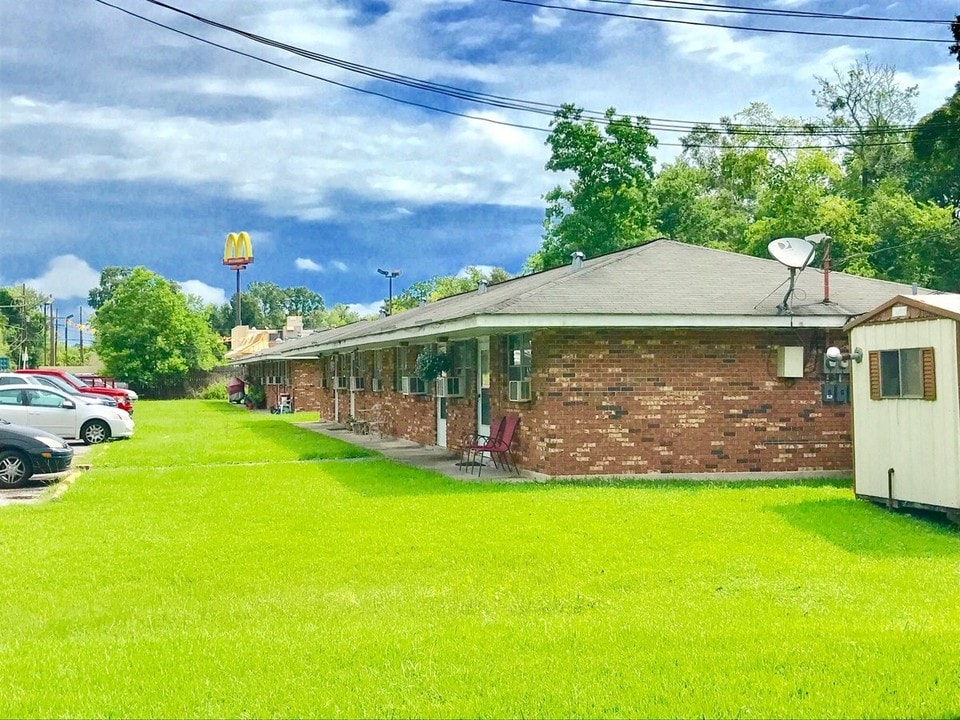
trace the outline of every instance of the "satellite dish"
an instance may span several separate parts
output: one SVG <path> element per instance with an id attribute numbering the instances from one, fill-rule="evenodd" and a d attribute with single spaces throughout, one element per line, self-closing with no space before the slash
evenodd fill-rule
<path id="1" fill-rule="evenodd" d="M 768 245 L 768 253 L 782 264 L 792 269 L 802 270 L 812 261 L 815 254 L 815 248 L 811 242 L 803 238 L 789 237 L 772 240 Z"/>

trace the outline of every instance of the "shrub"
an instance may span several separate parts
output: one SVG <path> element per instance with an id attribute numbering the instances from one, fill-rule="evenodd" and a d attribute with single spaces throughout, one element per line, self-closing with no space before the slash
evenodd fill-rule
<path id="1" fill-rule="evenodd" d="M 220 382 L 209 385 L 201 391 L 200 396 L 202 399 L 213 400 L 226 400 L 228 396 L 226 385 L 224 382 Z"/>

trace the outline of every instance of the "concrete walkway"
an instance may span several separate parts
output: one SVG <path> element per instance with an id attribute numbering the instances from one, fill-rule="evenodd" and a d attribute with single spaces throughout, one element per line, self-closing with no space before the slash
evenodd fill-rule
<path id="1" fill-rule="evenodd" d="M 412 441 L 385 436 L 381 437 L 378 433 L 360 434 L 353 432 L 343 424 L 327 421 L 295 423 L 303 428 L 342 440 L 348 443 L 376 451 L 395 461 L 427 470 L 437 472 L 462 481 L 500 481 L 527 482 L 536 478 L 532 475 L 521 470 L 520 476 L 497 468 L 485 457 L 486 463 L 479 475 L 476 468 L 463 468 L 457 465 L 460 460 L 460 454 L 448 448 L 421 445 Z"/>

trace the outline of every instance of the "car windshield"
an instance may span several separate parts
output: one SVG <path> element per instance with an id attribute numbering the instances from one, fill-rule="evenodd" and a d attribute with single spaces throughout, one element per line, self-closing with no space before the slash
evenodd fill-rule
<path id="1" fill-rule="evenodd" d="M 88 387 L 89 385 L 74 374 L 67 372 L 62 373 L 73 383 L 78 387 Z"/>
<path id="2" fill-rule="evenodd" d="M 71 395 L 80 395 L 79 391 L 68 383 L 55 376 L 29 376 L 31 379 L 55 388 L 62 390 L 62 391 Z"/>

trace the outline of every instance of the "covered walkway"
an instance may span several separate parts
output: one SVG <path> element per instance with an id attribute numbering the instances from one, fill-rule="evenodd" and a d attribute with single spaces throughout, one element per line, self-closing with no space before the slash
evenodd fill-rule
<path id="1" fill-rule="evenodd" d="M 380 435 L 376 433 L 359 434 L 352 431 L 346 425 L 329 421 L 297 423 L 301 427 L 378 452 L 389 458 L 398 462 L 443 474 L 462 481 L 501 481 L 528 482 L 539 478 L 534 474 L 521 470 L 519 477 L 508 471 L 497 469 L 486 457 L 486 464 L 478 476 L 477 468 L 462 468 L 457 464 L 460 460 L 460 454 L 451 449 L 434 446 L 425 446 L 411 441 Z"/>

